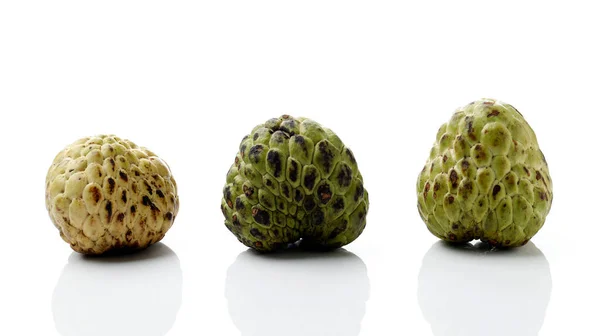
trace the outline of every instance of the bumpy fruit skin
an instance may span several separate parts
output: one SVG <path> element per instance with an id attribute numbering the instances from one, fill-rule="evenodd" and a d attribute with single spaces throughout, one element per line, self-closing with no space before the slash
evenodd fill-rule
<path id="1" fill-rule="evenodd" d="M 539 148 L 535 134 L 520 112 L 510 105 L 493 99 L 482 99 L 457 110 L 449 121 L 441 126 L 428 160 L 418 178 L 417 189 L 419 213 L 430 231 L 441 239 L 452 242 L 466 242 L 477 238 L 499 247 L 511 247 L 525 245 L 543 225 L 553 200 L 552 183 L 546 160 Z"/>
<path id="2" fill-rule="evenodd" d="M 102 254 L 110 251 L 117 252 L 129 250 L 142 249 L 161 240 L 172 225 L 178 212 L 179 202 L 176 183 L 167 164 L 146 148 L 139 147 L 129 140 L 124 140 L 112 135 L 101 135 L 81 139 L 68 146 L 57 155 L 48 171 L 46 179 L 46 207 L 53 223 L 60 230 L 60 235 L 75 251 L 86 254 Z"/>
<path id="3" fill-rule="evenodd" d="M 302 239 L 302 246 L 306 248 L 323 249 L 334 249 L 350 243 L 361 234 L 366 224 L 366 215 L 369 207 L 368 194 L 363 185 L 363 181 L 353 154 L 332 131 L 309 119 L 284 115 L 279 118 L 274 118 L 254 128 L 251 133 L 243 138 L 234 162 L 227 175 L 221 206 L 227 228 L 246 246 L 265 252 L 284 248 Z"/>

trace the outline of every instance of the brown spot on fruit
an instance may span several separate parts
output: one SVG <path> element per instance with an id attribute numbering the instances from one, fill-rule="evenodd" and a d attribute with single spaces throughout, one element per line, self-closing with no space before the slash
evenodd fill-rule
<path id="1" fill-rule="evenodd" d="M 529 170 L 525 167 L 523 167 L 524 170 L 527 175 L 530 176 L 530 174 Z"/>
<path id="2" fill-rule="evenodd" d="M 144 184 L 148 193 L 151 195 L 153 194 L 153 191 L 151 187 L 147 182 L 148 181 L 144 180 Z"/>
<path id="3" fill-rule="evenodd" d="M 342 230 L 338 227 L 336 228 L 329 234 L 328 239 L 333 239 L 338 236 L 342 231 L 343 233 L 343 230 Z"/>
<path id="4" fill-rule="evenodd" d="M 463 172 L 467 171 L 470 165 L 468 161 L 467 160 L 463 160 L 462 165 L 461 163 L 461 167 L 463 171 Z"/>
<path id="5" fill-rule="evenodd" d="M 443 162 L 446 163 L 448 159 L 447 155 L 444 155 L 443 158 Z"/>
<path id="6" fill-rule="evenodd" d="M 290 198 L 290 189 L 288 185 L 286 184 L 282 184 L 281 187 L 281 191 L 283 195 L 287 198 Z"/>
<path id="7" fill-rule="evenodd" d="M 257 145 L 255 145 L 250 149 L 249 154 L 248 156 L 251 162 L 256 164 L 260 162 L 261 158 L 261 154 L 264 150 L 264 146 L 259 144 Z"/>
<path id="8" fill-rule="evenodd" d="M 300 202 L 303 198 L 303 194 L 298 190 L 296 190 L 295 193 L 294 198 L 296 202 Z"/>
<path id="9" fill-rule="evenodd" d="M 127 174 L 123 171 L 121 171 L 123 170 L 119 171 L 119 175 L 122 180 L 126 182 L 128 182 L 128 178 Z"/>
<path id="10" fill-rule="evenodd" d="M 451 233 L 448 235 L 448 238 L 452 241 L 456 241 L 457 238 L 455 234 Z"/>
<path id="11" fill-rule="evenodd" d="M 473 127 L 473 123 L 472 118 L 469 118 L 469 120 L 467 126 L 468 129 L 467 130 L 469 138 L 474 141 L 476 140 L 476 137 L 474 133 Z"/>
<path id="12" fill-rule="evenodd" d="M 489 117 L 498 116 L 500 113 L 500 111 L 499 111 L 495 109 L 491 111 L 487 116 L 489 119 Z"/>
<path id="13" fill-rule="evenodd" d="M 341 187 L 346 187 L 350 186 L 352 178 L 352 173 L 350 168 L 346 165 L 341 165 L 339 173 L 337 177 L 338 183 Z"/>
<path id="14" fill-rule="evenodd" d="M 296 181 L 297 181 L 299 170 L 298 163 L 294 160 L 289 160 L 290 164 L 288 169 L 289 175 L 289 179 L 292 183 Z"/>
<path id="15" fill-rule="evenodd" d="M 310 212 L 315 208 L 316 204 L 313 198 L 314 197 L 308 197 L 304 202 L 304 209 L 308 212 Z"/>
<path id="16" fill-rule="evenodd" d="M 501 191 L 501 187 L 499 185 L 495 185 L 492 192 L 492 196 L 495 198 L 497 194 Z"/>
<path id="17" fill-rule="evenodd" d="M 245 195 L 249 198 L 252 196 L 254 192 L 254 188 L 244 185 L 243 187 L 243 191 Z"/>
<path id="18" fill-rule="evenodd" d="M 111 201 L 107 201 L 105 208 L 105 209 L 107 212 L 107 222 L 110 222 L 110 218 L 112 217 L 112 203 Z"/>
<path id="19" fill-rule="evenodd" d="M 101 193 L 99 189 L 97 187 L 93 186 L 91 186 L 89 190 L 90 190 L 91 193 L 94 200 L 94 203 L 98 203 L 99 202 L 101 197 Z"/>
<path id="20" fill-rule="evenodd" d="M 267 161 L 273 168 L 273 176 L 277 178 L 281 175 L 282 171 L 282 164 L 280 156 L 278 152 L 274 151 L 269 151 L 267 155 Z"/>
<path id="21" fill-rule="evenodd" d="M 305 175 L 304 180 L 304 184 L 306 188 L 310 190 L 313 189 L 317 176 L 316 175 L 316 171 L 310 171 L 309 173 Z"/>
<path id="22" fill-rule="evenodd" d="M 165 214 L 165 218 L 169 221 L 171 221 L 173 217 L 173 214 L 170 212 L 168 212 Z"/>
<path id="23" fill-rule="evenodd" d="M 353 151 L 350 151 L 347 147 L 346 149 L 346 154 L 347 154 L 349 159 L 352 164 L 355 164 L 356 162 L 355 158 L 352 152 Z"/>
<path id="24" fill-rule="evenodd" d="M 107 180 L 108 184 L 108 192 L 109 194 L 113 194 L 115 187 L 115 180 L 113 178 L 109 177 Z"/>
<path id="25" fill-rule="evenodd" d="M 450 181 L 453 189 L 458 187 L 458 175 L 457 173 L 453 168 L 450 172 Z"/>
<path id="26" fill-rule="evenodd" d="M 317 194 L 319 195 L 321 203 L 324 204 L 328 203 L 332 196 L 332 192 L 330 186 L 327 184 L 323 184 L 318 187 Z"/>
<path id="27" fill-rule="evenodd" d="M 359 199 L 363 197 L 364 193 L 364 188 L 362 184 L 358 184 L 355 190 L 354 199 L 355 202 L 359 200 Z"/>
<path id="28" fill-rule="evenodd" d="M 459 227 L 458 224 L 454 223 L 456 224 L 452 224 L 452 230 L 458 230 Z"/>
<path id="29" fill-rule="evenodd" d="M 448 204 L 451 204 L 449 205 L 453 204 L 455 199 L 454 200 L 454 195 L 453 197 L 452 195 L 448 197 Z"/>
<path id="30" fill-rule="evenodd" d="M 236 197 L 236 200 L 235 207 L 237 211 L 243 210 L 245 208 L 244 204 L 239 196 L 237 199 Z"/>
<path id="31" fill-rule="evenodd" d="M 270 221 L 270 216 L 268 212 L 264 210 L 257 208 L 253 208 L 252 211 L 252 215 L 256 222 L 260 224 L 267 225 L 269 225 Z"/>
<path id="32" fill-rule="evenodd" d="M 155 211 L 158 210 L 158 209 L 154 203 L 152 202 L 148 196 L 143 196 L 142 200 L 142 204 L 151 208 L 151 210 Z"/>
<path id="33" fill-rule="evenodd" d="M 316 209 L 312 215 L 312 224 L 318 226 L 323 224 L 325 219 L 323 211 L 320 209 Z"/>
<path id="34" fill-rule="evenodd" d="M 265 239 L 265 237 L 258 229 L 254 228 L 253 227 L 250 231 L 250 234 L 254 237 L 258 239 Z"/>
<path id="35" fill-rule="evenodd" d="M 239 226 L 237 227 L 241 226 L 241 224 L 238 219 L 237 215 L 234 214 L 232 217 L 232 224 L 235 226 Z"/>
<path id="36" fill-rule="evenodd" d="M 325 172 L 330 172 L 332 168 L 334 157 L 334 153 L 332 149 L 328 146 L 326 142 L 320 142 L 318 146 L 318 150 L 321 155 L 323 162 L 322 162 Z"/>
<path id="37" fill-rule="evenodd" d="M 344 207 L 344 199 L 342 198 L 338 198 L 333 204 L 333 206 L 334 210 L 339 211 L 343 209 Z"/>
<path id="38" fill-rule="evenodd" d="M 430 184 L 428 181 L 425 186 L 424 193 L 424 198 L 428 197 L 427 196 L 428 191 L 429 193 L 430 188 Z"/>

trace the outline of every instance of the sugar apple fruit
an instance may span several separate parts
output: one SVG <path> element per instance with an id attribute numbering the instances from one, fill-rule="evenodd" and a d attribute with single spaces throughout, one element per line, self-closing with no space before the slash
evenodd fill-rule
<path id="1" fill-rule="evenodd" d="M 369 206 L 368 197 L 354 155 L 332 131 L 309 119 L 284 115 L 256 126 L 251 133 L 243 138 L 234 162 L 227 175 L 221 205 L 226 227 L 245 245 L 263 252 L 285 248 L 301 239 L 301 246 L 310 249 L 333 249 L 351 243 L 362 233 L 366 223 L 366 216 Z"/>
<path id="2" fill-rule="evenodd" d="M 46 175 L 46 207 L 53 223 L 60 230 L 60 235 L 75 251 L 86 254 L 100 254 L 111 251 L 116 252 L 144 248 L 161 240 L 172 225 L 178 212 L 179 202 L 176 183 L 167 164 L 148 149 L 139 147 L 129 140 L 124 140 L 112 135 L 81 138 L 57 154 Z"/>
<path id="3" fill-rule="evenodd" d="M 510 105 L 493 99 L 484 99 L 469 104 L 456 110 L 450 121 L 441 126 L 428 160 L 418 177 L 417 188 L 419 213 L 430 231 L 440 239 L 453 242 L 466 242 L 477 238 L 499 248 L 525 245 L 543 225 L 553 200 L 552 184 L 546 160 L 539 147 L 535 133 L 518 110 Z"/>

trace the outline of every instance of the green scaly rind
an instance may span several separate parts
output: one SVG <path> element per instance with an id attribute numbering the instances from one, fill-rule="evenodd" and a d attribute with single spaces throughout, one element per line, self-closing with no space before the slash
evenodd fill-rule
<path id="1" fill-rule="evenodd" d="M 550 210 L 553 198 L 552 183 L 546 160 L 539 147 L 535 133 L 521 114 L 511 105 L 491 99 L 482 99 L 457 110 L 449 121 L 440 127 L 428 160 L 419 176 L 417 184 L 418 206 L 419 212 L 431 233 L 443 240 L 455 242 L 467 242 L 477 238 L 497 246 L 510 247 L 524 245 L 541 229 Z"/>
<path id="2" fill-rule="evenodd" d="M 283 248 L 301 239 L 305 247 L 317 249 L 329 249 L 341 247 L 354 241 L 364 230 L 369 203 L 365 188 L 353 154 L 332 131 L 309 119 L 292 117 L 285 115 L 257 126 L 242 140 L 234 163 L 228 172 L 221 205 L 226 227 L 245 245 L 260 251 L 272 251 Z"/>

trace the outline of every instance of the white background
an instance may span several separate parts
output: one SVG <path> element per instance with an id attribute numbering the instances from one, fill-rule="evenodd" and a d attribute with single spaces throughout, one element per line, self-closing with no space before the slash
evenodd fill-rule
<path id="1" fill-rule="evenodd" d="M 596 334 L 599 291 L 598 146 L 600 67 L 598 10 L 592 1 L 414 1 L 28 1 L 0 1 L 0 207 L 2 240 L 0 244 L 0 335 L 96 335 L 108 330 L 114 335 L 290 335 L 350 335 L 390 335 L 537 335 Z M 355 153 L 372 202 L 363 235 L 343 251 L 327 255 L 289 255 L 265 258 L 249 253 L 225 228 L 219 207 L 225 176 L 241 139 L 254 125 L 285 113 L 310 117 L 333 129 Z M 554 179 L 554 203 L 546 224 L 526 247 L 507 253 L 475 253 L 448 249 L 427 231 L 416 210 L 415 183 L 439 126 L 449 118 L 455 108 L 482 97 L 495 97 L 518 107 L 535 130 Z M 124 262 L 89 261 L 72 252 L 49 221 L 44 204 L 44 178 L 55 153 L 78 138 L 101 133 L 114 133 L 153 150 L 169 163 L 180 187 L 181 209 L 174 226 L 160 245 Z"/>

